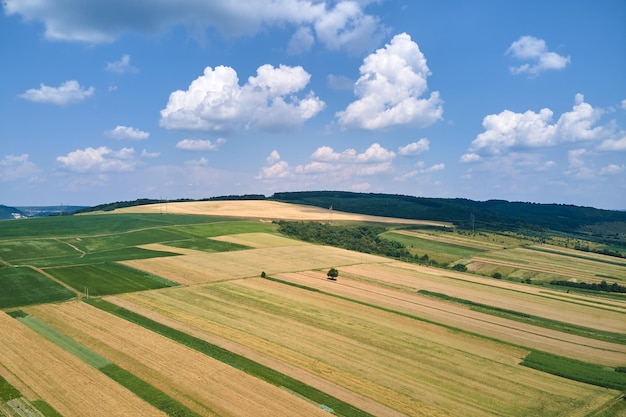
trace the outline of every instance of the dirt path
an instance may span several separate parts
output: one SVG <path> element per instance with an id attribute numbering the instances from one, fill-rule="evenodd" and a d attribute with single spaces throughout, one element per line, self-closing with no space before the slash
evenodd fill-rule
<path id="1" fill-rule="evenodd" d="M 71 292 L 75 293 L 78 299 L 82 299 L 83 293 L 70 286 L 41 269 L 41 268 L 30 265 L 25 265 L 25 267 L 27 267 L 39 273 L 52 280 L 71 291 Z"/>

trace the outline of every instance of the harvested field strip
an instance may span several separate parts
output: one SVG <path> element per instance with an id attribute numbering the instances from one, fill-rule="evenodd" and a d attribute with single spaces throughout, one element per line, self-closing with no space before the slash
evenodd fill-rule
<path id="1" fill-rule="evenodd" d="M 626 334 L 606 332 L 601 331 L 568 323 L 561 322 L 501 308 L 474 302 L 465 299 L 449 296 L 445 294 L 424 290 L 419 290 L 418 293 L 427 296 L 467 306 L 472 310 L 534 325 L 567 333 L 604 341 L 621 344 L 626 344 Z"/>
<path id="2" fill-rule="evenodd" d="M 614 265 L 624 267 L 626 268 L 626 262 L 618 259 L 607 255 L 588 253 L 577 251 L 568 250 L 560 247 L 536 246 L 527 246 L 526 249 L 531 250 L 555 254 L 569 257 L 594 261 L 600 262 L 606 264 Z"/>
<path id="3" fill-rule="evenodd" d="M 458 416 L 585 416 L 585 406 L 597 407 L 615 396 L 614 392 L 527 370 L 517 365 L 528 352 L 521 349 L 399 316 L 369 307 L 257 278 L 211 284 L 201 287 L 169 289 L 165 291 L 126 294 L 121 297 L 193 326 L 237 340 L 262 352 L 301 367 L 408 415 L 425 416 L 448 414 Z"/>
<path id="4" fill-rule="evenodd" d="M 440 233 L 413 231 L 415 230 L 395 230 L 389 233 L 399 234 L 413 237 L 421 239 L 456 245 L 469 248 L 478 249 L 482 251 L 489 250 L 495 250 L 502 249 L 506 242 L 494 242 L 486 240 L 478 240 L 470 237 L 457 234 L 453 232 Z"/>
<path id="5" fill-rule="evenodd" d="M 279 274 L 281 279 L 307 287 L 311 287 L 368 305 L 376 306 L 381 309 L 386 309 L 397 314 L 446 327 L 462 333 L 471 334 L 519 346 L 545 351 L 594 363 L 599 362 L 608 366 L 620 366 L 626 356 L 626 346 L 585 338 L 485 314 L 472 311 L 464 307 L 428 298 L 413 292 L 403 292 L 369 283 L 354 281 L 345 277 L 336 282 L 327 281 L 323 272 L 309 271 L 310 272 Z M 520 361 L 526 354 L 519 356 Z"/>
<path id="6" fill-rule="evenodd" d="M 487 252 L 472 258 L 475 261 L 482 261 L 496 263 L 504 265 L 518 265 L 523 268 L 535 271 L 559 275 L 563 275 L 585 281 L 597 281 L 596 274 L 610 275 L 622 280 L 626 280 L 626 268 L 597 260 L 577 258 L 565 254 L 543 251 L 539 251 L 529 248 L 518 247 L 518 248 Z"/>
<path id="7" fill-rule="evenodd" d="M 247 246 L 219 240 L 210 239 L 202 238 L 189 239 L 163 242 L 165 245 L 177 248 L 190 249 L 210 253 L 234 251 L 249 249 L 249 247 Z"/>
<path id="8" fill-rule="evenodd" d="M 254 249 L 233 252 L 209 253 L 198 255 L 184 255 L 173 257 L 123 262 L 124 264 L 182 284 L 200 284 L 236 278 L 243 278 L 253 276 L 259 276 L 263 270 L 268 274 L 306 270 L 314 268 L 326 268 L 366 263 L 389 262 L 387 258 L 355 252 L 337 248 L 317 245 L 308 244 L 304 245 Z"/>
<path id="9" fill-rule="evenodd" d="M 295 366 L 284 359 L 282 351 L 277 351 L 274 345 L 266 350 L 273 352 L 273 356 L 262 352 L 265 349 L 259 349 L 257 345 L 269 346 L 269 342 L 256 339 L 251 335 L 221 326 L 217 332 L 215 328 L 216 324 L 204 319 L 201 315 L 196 315 L 188 310 L 176 310 L 172 313 L 173 306 L 159 304 L 156 308 L 151 309 L 133 302 L 131 294 L 106 297 L 106 300 L 114 304 L 140 314 L 160 323 L 198 338 L 250 359 L 313 387 L 323 392 L 331 393 L 337 398 L 371 414 L 380 417 L 406 417 L 404 414 L 335 383 L 335 378 L 330 378 L 330 374 L 326 373 L 324 378 L 318 376 L 309 371 L 307 366 Z M 224 332 L 229 333 L 232 337 L 225 337 Z"/>
<path id="10" fill-rule="evenodd" d="M 374 284 L 407 292 L 422 290 L 444 293 L 454 297 L 463 298 L 474 302 L 517 311 L 536 316 L 615 333 L 626 333 L 626 315 L 624 311 L 613 310 L 606 306 L 596 305 L 590 296 L 587 304 L 575 304 L 570 300 L 547 297 L 539 292 L 546 290 L 539 287 L 503 282 L 491 279 L 404 263 L 397 263 L 345 266 L 341 269 L 341 274 L 347 274 Z"/>
<path id="11" fill-rule="evenodd" d="M 283 388 L 275 386 L 176 341 L 141 326 L 83 302 L 72 302 L 59 305 L 48 305 L 29 308 L 28 313 L 51 325 L 147 382 L 156 388 L 166 392 L 173 398 L 197 413 L 206 416 L 237 416 L 248 417 L 301 416 L 322 417 L 328 415 L 319 405 L 330 406 L 326 403 L 310 402 Z M 130 313 L 99 299 L 90 299 L 103 308 L 109 307 L 121 314 Z M 152 321 L 131 312 L 129 318 L 149 325 Z M 160 330 L 171 335 L 177 332 L 168 327 L 156 324 Z M 182 332 L 178 332 L 180 337 L 188 343 L 197 343 Z M 288 379 L 278 375 L 279 382 L 290 383 Z M 353 415 L 366 415 L 362 413 L 349 413 Z"/>
<path id="12" fill-rule="evenodd" d="M 241 233 L 241 234 L 218 236 L 212 238 L 219 241 L 229 242 L 254 248 L 262 248 L 288 246 L 303 245 L 309 245 L 306 242 L 277 235 L 266 233 Z"/>
<path id="13" fill-rule="evenodd" d="M 599 365 L 587 363 L 539 351 L 532 351 L 522 363 L 522 365 L 526 366 L 556 375 L 590 384 L 612 389 L 626 391 L 626 373 L 616 372 Z"/>
<path id="14" fill-rule="evenodd" d="M 349 416 L 370 416 L 370 414 L 356 408 L 314 388 L 248 359 L 185 333 L 164 325 L 133 312 L 100 299 L 91 299 L 89 303 L 105 311 L 148 329 L 231 366 L 279 387 L 283 387 L 298 394 L 318 404 L 322 404 L 331 408 L 340 415 Z"/>
<path id="15" fill-rule="evenodd" d="M 134 416 L 165 416 L 165 415 L 83 361 L 38 334 L 18 321 L 5 314 L 0 314 L 0 352 L 0 361 L 3 367 L 33 391 L 34 395 L 47 403 L 65 417 L 81 416 L 86 417 L 117 416 L 121 417 Z"/>
<path id="16" fill-rule="evenodd" d="M 18 317 L 17 319 L 35 331 L 92 366 L 96 368 L 109 377 L 131 391 L 140 398 L 151 404 L 160 410 L 171 416 L 184 417 L 199 417 L 199 415 L 193 412 L 168 396 L 163 392 L 153 387 L 144 381 L 114 364 L 105 358 L 94 352 L 53 328 L 33 317 L 27 315 Z"/>

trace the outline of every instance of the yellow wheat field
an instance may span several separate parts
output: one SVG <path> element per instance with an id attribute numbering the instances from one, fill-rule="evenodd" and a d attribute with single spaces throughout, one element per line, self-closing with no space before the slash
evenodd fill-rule
<path id="1" fill-rule="evenodd" d="M 365 263 L 388 262 L 388 258 L 354 252 L 332 247 L 300 243 L 296 245 L 269 247 L 232 252 L 206 253 L 168 257 L 126 261 L 121 263 L 162 277 L 175 282 L 188 285 L 255 276 L 259 276 L 263 272 L 270 274 L 306 270 L 316 268 L 326 268 Z"/>
<path id="2" fill-rule="evenodd" d="M 203 215 L 248 218 L 269 221 L 273 220 L 358 221 L 362 221 L 382 223 L 434 225 L 438 226 L 449 225 L 451 223 L 394 218 L 347 213 L 334 210 L 323 209 L 318 207 L 263 200 L 234 200 L 228 201 L 178 202 L 146 205 L 117 209 L 113 213 L 158 213 Z"/>
<path id="3" fill-rule="evenodd" d="M 30 390 L 33 395 L 44 400 L 65 417 L 138 416 L 167 416 L 86 363 L 36 333 L 18 321 L 5 314 L 0 314 L 0 351 L 4 372 L 8 372 Z"/>
<path id="4" fill-rule="evenodd" d="M 81 302 L 69 302 L 65 304 L 36 306 L 28 309 L 29 314 L 70 336 L 75 340 L 154 386 L 201 415 L 210 416 L 264 416 L 268 417 L 283 416 L 329 416 L 321 408 L 266 382 L 136 325 Z M 137 412 L 124 415 L 148 415 Z M 107 412 L 99 415 L 112 415 Z"/>
<path id="5" fill-rule="evenodd" d="M 519 366 L 518 362 L 526 354 L 523 350 L 472 336 L 447 330 L 439 326 L 396 315 L 369 307 L 257 278 L 192 287 L 128 294 L 118 297 L 125 300 L 125 306 L 147 309 L 164 318 L 194 328 L 197 334 L 215 335 L 302 369 L 404 414 L 412 416 L 517 416 L 522 415 L 545 416 L 582 416 L 615 396 L 615 392 L 559 378 Z"/>

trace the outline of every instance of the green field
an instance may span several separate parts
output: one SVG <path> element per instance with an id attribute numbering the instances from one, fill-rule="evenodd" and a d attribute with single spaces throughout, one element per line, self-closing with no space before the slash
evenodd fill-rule
<path id="1" fill-rule="evenodd" d="M 70 299 L 76 296 L 76 294 L 33 269 L 26 267 L 19 267 L 5 266 L 0 264 L 0 281 L 1 285 L 0 296 L 0 308 L 4 309 L 14 307 L 33 304 L 37 304 L 62 301 Z"/>
<path id="2" fill-rule="evenodd" d="M 163 279 L 131 268 L 120 264 L 112 263 L 104 263 L 100 264 L 93 264 L 63 267 L 52 268 L 45 270 L 51 275 L 80 292 L 88 291 L 89 296 L 99 296 L 136 291 L 140 291 L 174 286 L 178 284 Z"/>
<path id="3" fill-rule="evenodd" d="M 419 256 L 428 255 L 429 258 L 441 264 L 448 264 L 466 258 L 470 258 L 474 255 L 480 253 L 485 252 L 485 250 L 473 247 L 431 240 L 414 236 L 410 236 L 391 232 L 387 232 L 382 235 L 384 238 L 404 244 L 413 253 Z"/>

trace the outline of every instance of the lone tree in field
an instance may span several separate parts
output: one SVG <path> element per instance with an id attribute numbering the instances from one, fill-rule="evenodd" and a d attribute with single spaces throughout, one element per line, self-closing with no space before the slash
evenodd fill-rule
<path id="1" fill-rule="evenodd" d="M 331 280 L 336 280 L 337 278 L 339 273 L 337 269 L 333 268 L 331 268 L 328 272 L 327 274 L 327 278 Z"/>

